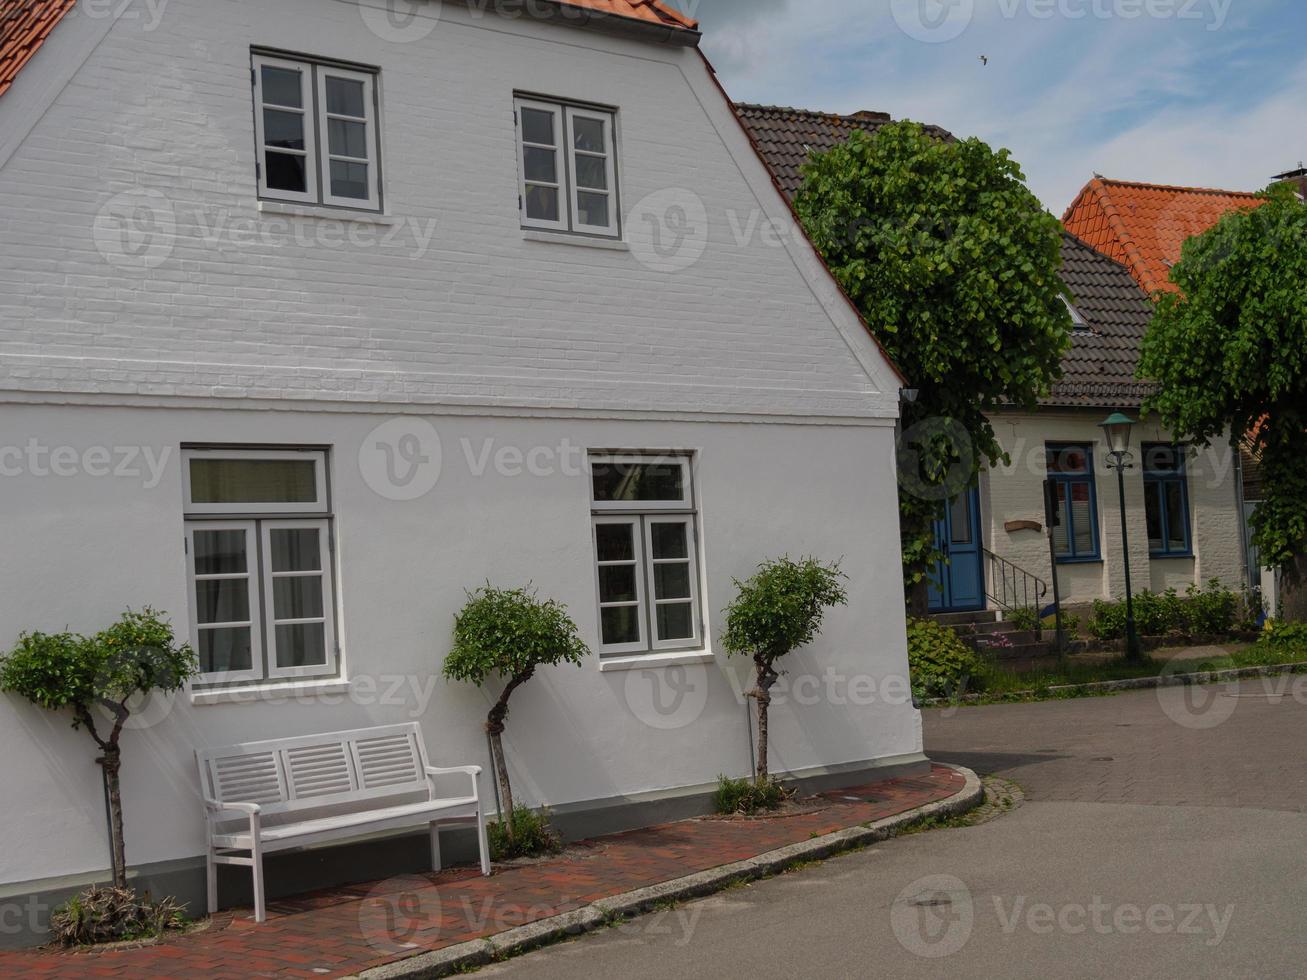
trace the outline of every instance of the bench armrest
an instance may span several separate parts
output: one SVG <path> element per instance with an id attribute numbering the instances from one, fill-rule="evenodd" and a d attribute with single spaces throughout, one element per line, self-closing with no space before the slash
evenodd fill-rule
<path id="1" fill-rule="evenodd" d="M 258 815 L 261 811 L 260 805 L 253 803 L 228 801 L 222 802 L 206 798 L 205 803 L 206 808 L 210 813 L 227 812 L 238 812 L 250 815 Z"/>
<path id="2" fill-rule="evenodd" d="M 435 788 L 433 777 L 442 775 L 457 774 L 464 774 L 470 777 L 472 784 L 472 795 L 478 802 L 478 807 L 480 806 L 479 793 L 479 776 L 481 772 L 481 767 L 477 765 L 469 765 L 465 766 L 443 767 L 426 766 L 425 770 L 433 800 L 435 796 Z"/>

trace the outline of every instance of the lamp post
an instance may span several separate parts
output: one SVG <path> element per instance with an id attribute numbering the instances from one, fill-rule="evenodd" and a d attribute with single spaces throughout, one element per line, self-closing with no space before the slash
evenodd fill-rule
<path id="1" fill-rule="evenodd" d="M 1121 522 L 1126 608 L 1126 660 L 1133 662 L 1142 661 L 1142 652 L 1134 618 L 1130 574 L 1130 562 L 1125 494 L 1124 471 L 1134 465 L 1130 461 L 1133 457 L 1129 451 L 1130 433 L 1136 421 L 1120 412 L 1116 412 L 1100 423 L 1108 446 L 1109 465 L 1117 471 Z"/>

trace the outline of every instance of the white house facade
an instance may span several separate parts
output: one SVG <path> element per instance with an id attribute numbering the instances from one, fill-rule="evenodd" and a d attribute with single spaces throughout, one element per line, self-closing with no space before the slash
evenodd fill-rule
<path id="1" fill-rule="evenodd" d="M 543 3 L 533 16 L 500 17 L 482 5 L 434 2 L 399 20 L 383 6 L 318 0 L 177 0 L 131 17 L 64 16 L 0 100 L 0 523 L 6 558 L 0 598 L 0 649 L 28 630 L 90 632 L 145 604 L 164 611 L 199 652 L 203 674 L 181 694 L 145 704 L 122 739 L 127 863 L 143 881 L 203 906 L 204 821 L 193 753 L 212 746 L 418 720 L 434 765 L 489 762 L 482 722 L 494 694 L 438 676 L 466 588 L 528 585 L 566 604 L 593 653 L 580 665 L 545 669 L 514 695 L 505 740 L 516 793 L 576 834 L 700 809 L 718 775 L 751 769 L 746 663 L 728 661 L 716 640 L 737 579 L 782 553 L 841 559 L 852 601 L 829 614 L 820 640 L 793 655 L 771 713 L 773 770 L 818 782 L 922 768 L 921 720 L 908 695 L 893 453 L 900 380 L 805 240 L 740 232 L 785 217 L 787 208 L 696 48 L 698 33 L 658 5 L 630 4 L 629 17 Z M 0 710 L 4 784 L 0 896 L 55 898 L 103 874 L 108 862 L 102 787 L 92 741 L 65 718 L 8 696 Z M 390 841 L 270 862 L 270 894 L 424 866 L 426 846 Z"/>

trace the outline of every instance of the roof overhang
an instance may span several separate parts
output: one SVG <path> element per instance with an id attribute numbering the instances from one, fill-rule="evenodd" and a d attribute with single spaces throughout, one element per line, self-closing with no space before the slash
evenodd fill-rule
<path id="1" fill-rule="evenodd" d="M 542 23 L 550 23 L 599 31 L 606 34 L 638 40 L 645 43 L 655 43 L 681 47 L 698 47 L 702 36 L 701 31 L 688 27 L 656 23 L 561 0 L 533 0 L 519 4 L 511 3 L 504 5 L 487 4 L 482 0 L 450 0 L 456 3 L 513 18 L 525 16 Z"/>

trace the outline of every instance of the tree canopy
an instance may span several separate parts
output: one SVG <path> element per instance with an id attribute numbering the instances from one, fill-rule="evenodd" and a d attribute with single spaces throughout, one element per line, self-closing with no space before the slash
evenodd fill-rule
<path id="1" fill-rule="evenodd" d="M 1142 349 L 1138 376 L 1157 381 L 1161 387 L 1146 403 L 1177 436 L 1204 445 L 1229 435 L 1247 436 L 1261 464 L 1263 498 L 1252 517 L 1253 539 L 1266 566 L 1288 568 L 1307 543 L 1307 206 L 1286 189 L 1277 189 L 1263 207 L 1227 214 L 1211 229 L 1186 241 L 1170 278 L 1181 292 L 1160 294 Z"/>
<path id="2" fill-rule="evenodd" d="M 809 161 L 795 204 L 805 229 L 879 341 L 919 394 L 916 403 L 904 406 L 905 479 L 900 498 L 905 569 L 909 583 L 919 582 L 930 563 L 938 559 L 931 527 L 946 500 L 974 484 L 980 465 L 1004 460 L 987 417 L 1004 404 L 1032 408 L 1057 379 L 1072 327 L 1064 286 L 1059 277 L 1061 228 L 1024 184 L 1023 174 L 1006 150 L 995 151 L 977 138 L 951 142 L 928 135 L 918 123 L 900 122 L 882 126 L 873 136 L 856 130 L 848 141 Z"/>

